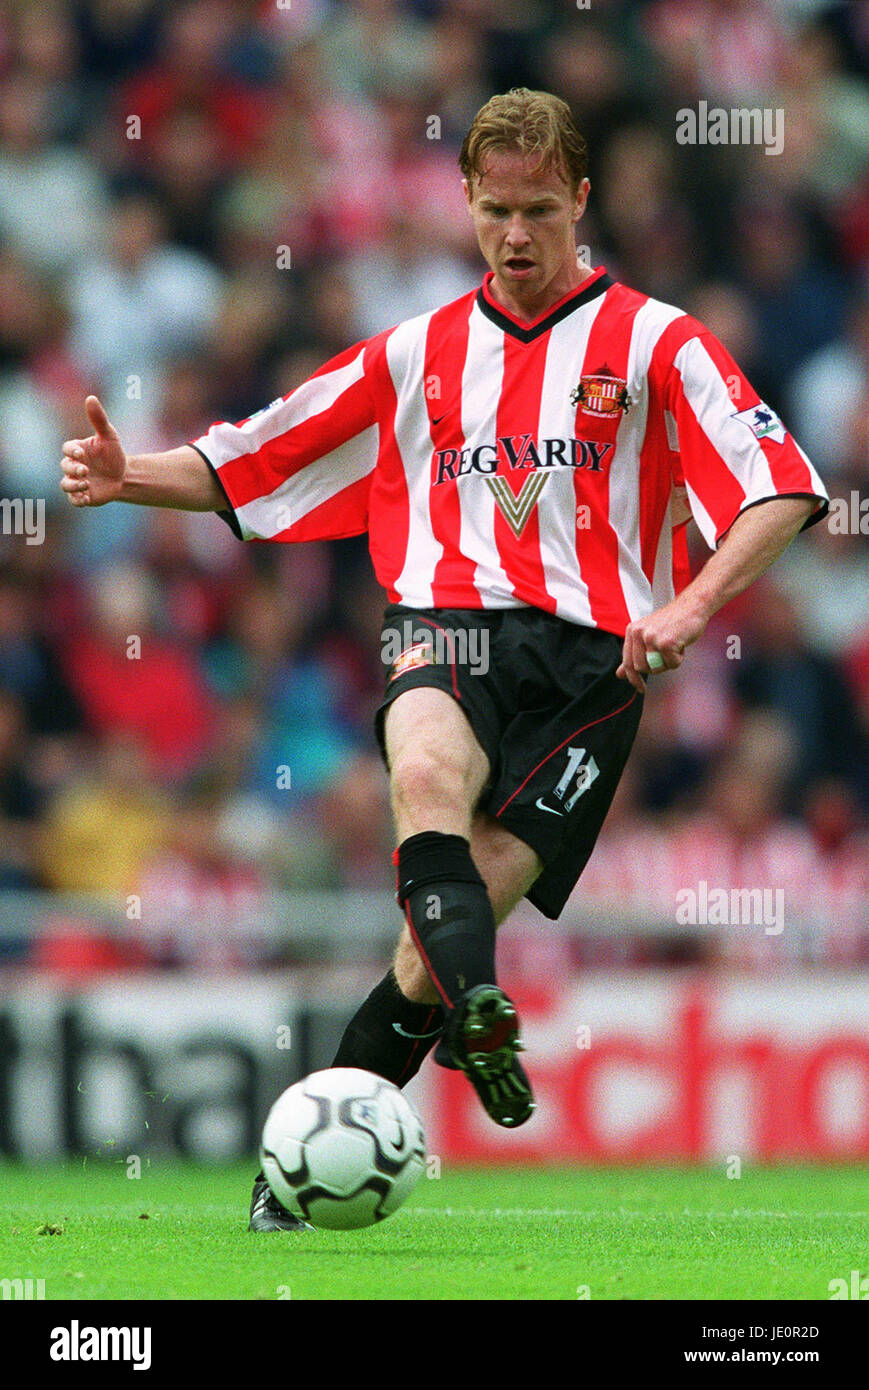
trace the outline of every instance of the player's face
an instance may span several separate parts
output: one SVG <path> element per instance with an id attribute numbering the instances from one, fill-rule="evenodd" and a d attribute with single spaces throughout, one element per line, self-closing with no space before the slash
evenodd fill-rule
<path id="1" fill-rule="evenodd" d="M 463 184 L 482 254 L 493 272 L 492 293 L 507 307 L 529 319 L 537 316 L 580 283 L 588 272 L 578 268 L 575 241 L 575 227 L 584 210 L 590 185 L 586 178 L 575 192 L 555 168 L 541 170 L 534 158 L 517 151 L 493 151 L 488 157 L 480 177 Z"/>

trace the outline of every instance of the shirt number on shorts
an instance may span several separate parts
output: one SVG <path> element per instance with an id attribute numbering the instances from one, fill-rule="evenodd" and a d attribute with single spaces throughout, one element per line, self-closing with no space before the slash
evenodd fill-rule
<path id="1" fill-rule="evenodd" d="M 567 765 L 563 774 L 553 792 L 555 799 L 561 803 L 561 809 L 557 810 L 543 803 L 542 798 L 538 798 L 537 804 L 540 809 L 561 815 L 569 813 L 577 801 L 599 775 L 599 768 L 593 755 L 585 762 L 586 749 L 569 747 Z"/>

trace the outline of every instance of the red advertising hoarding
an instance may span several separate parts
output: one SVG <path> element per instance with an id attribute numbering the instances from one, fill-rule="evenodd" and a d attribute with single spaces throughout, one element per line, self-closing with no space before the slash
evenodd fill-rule
<path id="1" fill-rule="evenodd" d="M 852 975 L 796 974 L 773 980 L 676 972 L 595 974 L 546 988 L 506 982 L 522 1012 L 528 1066 L 538 1102 L 537 1114 L 518 1132 L 503 1132 L 488 1122 L 464 1077 L 440 1068 L 429 1068 L 424 1100 L 432 1144 L 445 1159 L 480 1160 L 624 1162 L 715 1159 L 729 1155 L 766 1160 L 801 1158 L 849 1160 L 869 1156 L 869 980 Z"/>

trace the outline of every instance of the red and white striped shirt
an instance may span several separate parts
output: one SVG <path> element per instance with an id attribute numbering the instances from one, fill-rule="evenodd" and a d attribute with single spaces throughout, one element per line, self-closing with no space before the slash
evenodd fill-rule
<path id="1" fill-rule="evenodd" d="M 499 609 L 527 605 L 623 636 L 626 625 L 665 604 L 689 580 L 684 531 L 690 510 L 708 544 L 714 548 L 741 510 L 781 494 L 816 497 L 822 505 L 809 520 L 822 516 L 828 495 L 814 468 L 714 335 L 685 313 L 614 282 L 601 267 L 531 325 L 517 320 L 495 302 L 487 276 L 480 289 L 345 350 L 294 391 L 238 424 L 218 422 L 194 444 L 214 469 L 232 510 L 228 519 L 244 539 L 295 541 L 338 538 L 367 532 L 375 572 L 391 601 L 409 606 Z"/>

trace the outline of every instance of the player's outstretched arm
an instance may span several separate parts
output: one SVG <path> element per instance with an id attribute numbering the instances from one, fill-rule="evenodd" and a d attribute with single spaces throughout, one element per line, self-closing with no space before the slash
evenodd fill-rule
<path id="1" fill-rule="evenodd" d="M 663 669 L 676 669 L 683 660 L 685 648 L 699 638 L 713 615 L 727 602 L 739 594 L 764 573 L 781 554 L 818 505 L 817 499 L 780 497 L 767 500 L 748 509 L 738 516 L 717 549 L 689 585 L 673 600 L 644 619 L 630 623 L 626 631 L 622 662 L 616 673 L 641 691 L 644 687 L 644 677 L 650 670 L 646 653 L 657 652 L 663 660 Z"/>
<path id="2" fill-rule="evenodd" d="M 188 444 L 160 454 L 127 455 L 98 398 L 94 395 L 86 397 L 85 408 L 94 432 L 90 437 L 66 441 L 63 446 L 61 487 L 74 507 L 95 507 L 114 501 L 198 511 L 221 510 L 226 506 L 225 497 L 202 456 Z"/>

